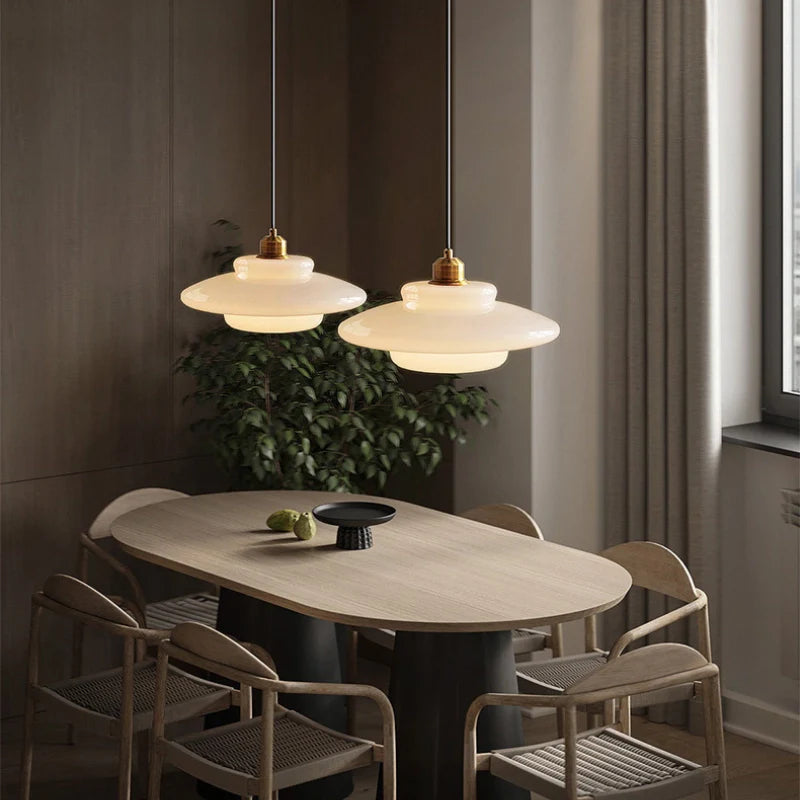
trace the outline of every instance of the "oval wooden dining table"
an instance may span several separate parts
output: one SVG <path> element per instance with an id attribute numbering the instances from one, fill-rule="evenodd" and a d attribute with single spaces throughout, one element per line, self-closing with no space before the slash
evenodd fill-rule
<path id="1" fill-rule="evenodd" d="M 630 589 L 631 577 L 622 567 L 599 556 L 397 500 L 321 492 L 289 491 L 256 491 L 193 496 L 144 507 L 121 516 L 112 526 L 112 535 L 124 550 L 136 557 L 221 586 L 218 628 L 236 637 L 258 643 L 270 651 L 283 678 L 337 682 L 342 679 L 335 624 L 397 630 L 390 691 L 397 722 L 398 795 L 401 800 L 454 800 L 461 797 L 463 724 L 469 702 L 484 691 L 516 692 L 511 629 L 579 619 L 616 605 Z M 398 510 L 395 520 L 374 530 L 374 547 L 354 552 L 335 548 L 336 528 L 319 523 L 316 536 L 308 541 L 266 529 L 265 520 L 275 509 L 290 508 L 304 511 L 326 502 L 358 499 L 388 502 Z M 516 709 L 498 708 L 482 716 L 478 733 L 480 750 L 521 745 L 521 721 Z M 340 777 L 281 791 L 281 800 L 334 800 L 348 795 L 352 783 Z M 299 711 L 341 730 L 345 724 L 344 702 L 337 698 L 293 698 Z M 482 773 L 481 798 L 526 800 L 529 795 Z"/>

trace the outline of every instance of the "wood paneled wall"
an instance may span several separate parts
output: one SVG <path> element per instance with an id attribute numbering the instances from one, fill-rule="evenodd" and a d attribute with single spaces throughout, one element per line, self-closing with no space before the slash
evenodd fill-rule
<path id="1" fill-rule="evenodd" d="M 196 492 L 225 488 L 222 479 L 186 429 L 192 411 L 181 404 L 189 383 L 171 368 L 188 339 L 214 320 L 180 305 L 179 289 L 212 273 L 210 254 L 217 244 L 210 223 L 223 217 L 239 223 L 244 247 L 254 249 L 269 220 L 269 2 L 259 0 L 0 0 L 2 61 L 2 217 L 1 388 L 2 713 L 10 716 L 20 711 L 30 592 L 50 573 L 74 569 L 77 537 L 104 504 L 124 491 L 152 484 Z M 387 3 L 364 0 L 278 0 L 278 224 L 292 251 L 312 255 L 321 271 L 395 293 L 403 282 L 425 276 L 444 245 L 444 6 L 420 0 Z M 395 495 L 445 509 L 452 508 L 452 466 L 449 450 L 437 475 L 424 483 L 404 475 L 387 490 Z M 184 579 L 134 563 L 153 599 L 186 589 Z M 69 632 L 52 625 L 46 666 L 52 677 L 66 674 Z M 96 646 L 91 656 L 98 665 L 109 653 Z M 111 588 L 99 572 L 92 579 L 101 588 Z"/>
<path id="2" fill-rule="evenodd" d="M 212 273 L 209 253 L 214 245 L 210 223 L 221 216 L 240 223 L 244 245 L 253 248 L 268 222 L 268 152 L 269 10 L 266 0 L 2 0 L 2 306 L 2 711 L 5 716 L 20 711 L 30 592 L 50 573 L 74 569 L 77 537 L 103 505 L 122 492 L 151 484 L 195 492 L 225 488 L 210 462 L 200 456 L 186 430 L 187 412 L 180 403 L 186 387 L 171 368 L 186 341 L 211 319 L 180 306 L 179 289 Z M 311 253 L 326 273 L 345 274 L 348 262 L 347 211 L 347 5 L 345 0 L 284 0 L 279 4 L 281 133 L 279 177 L 279 219 L 294 251 Z M 51 675 L 66 674 L 68 633 L 53 626 L 46 659 Z M 143 577 L 154 598 L 182 589 L 182 579 L 142 568 Z M 323 87 L 311 79 L 311 72 L 326 75 Z"/>

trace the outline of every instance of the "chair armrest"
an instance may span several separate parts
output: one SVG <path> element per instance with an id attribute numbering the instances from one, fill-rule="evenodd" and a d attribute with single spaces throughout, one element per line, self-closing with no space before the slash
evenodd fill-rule
<path id="1" fill-rule="evenodd" d="M 270 688 L 280 694 L 296 694 L 345 696 L 364 697 L 376 703 L 382 716 L 384 724 L 384 736 L 389 728 L 393 743 L 395 725 L 393 708 L 386 694 L 375 687 L 362 684 L 345 684 L 283 681 L 270 681 Z"/>
<path id="2" fill-rule="evenodd" d="M 362 696 L 373 700 L 381 707 L 387 707 L 391 710 L 391 704 L 385 693 L 373 686 L 362 684 L 303 682 L 276 680 L 270 682 L 273 690 L 279 693 L 294 694 L 323 695 L 352 696 Z"/>
<path id="3" fill-rule="evenodd" d="M 474 714 L 476 719 L 482 709 L 489 706 L 543 707 L 550 707 L 555 708 L 565 706 L 567 702 L 564 695 L 535 695 L 511 693 L 486 693 L 474 699 L 469 708 L 467 716 Z"/>
<path id="4" fill-rule="evenodd" d="M 614 644 L 607 659 L 612 660 L 618 657 L 630 644 L 641 639 L 654 632 L 665 628 L 671 624 L 692 615 L 706 606 L 707 602 L 705 594 L 700 592 L 698 597 L 693 601 L 665 614 L 627 631 L 620 636 Z"/>

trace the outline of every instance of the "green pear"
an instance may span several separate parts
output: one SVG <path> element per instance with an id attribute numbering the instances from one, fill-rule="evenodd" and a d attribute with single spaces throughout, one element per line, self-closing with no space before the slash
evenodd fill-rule
<path id="1" fill-rule="evenodd" d="M 303 540 L 309 540 L 314 537 L 316 530 L 316 524 L 310 512 L 303 512 L 295 522 L 293 530 L 298 539 Z"/>
<path id="2" fill-rule="evenodd" d="M 282 509 L 271 514 L 267 520 L 267 525 L 272 531 L 287 532 L 292 531 L 295 524 L 302 514 L 292 509 Z"/>

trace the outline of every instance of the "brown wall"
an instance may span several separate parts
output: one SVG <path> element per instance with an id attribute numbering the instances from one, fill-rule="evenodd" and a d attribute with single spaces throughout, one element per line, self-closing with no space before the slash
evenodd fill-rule
<path id="1" fill-rule="evenodd" d="M 403 282 L 427 277 L 444 244 L 444 4 L 420 0 L 375 3 L 370 0 L 351 0 L 350 121 L 350 210 L 351 278 L 363 286 L 398 292 Z"/>
<path id="2" fill-rule="evenodd" d="M 180 306 L 179 289 L 210 274 L 213 242 L 209 223 L 222 216 L 240 223 L 244 245 L 254 247 L 268 221 L 268 4 L 260 0 L 4 0 L 2 7 L 2 376 L 2 613 L 3 715 L 19 712 L 30 591 L 49 573 L 74 569 L 77 536 L 104 504 L 127 489 L 158 484 L 192 492 L 224 488 L 212 463 L 200 456 L 186 430 L 187 413 L 180 404 L 186 387 L 170 370 L 184 343 L 210 319 Z M 326 272 L 344 274 L 347 264 L 346 3 L 327 0 L 280 2 L 281 130 L 279 217 L 295 251 L 312 253 Z M 182 579 L 138 566 L 153 598 L 180 590 Z M 53 626 L 47 661 L 54 676 L 67 664 L 67 633 Z M 325 85 L 305 86 L 311 75 L 325 75 Z"/>

